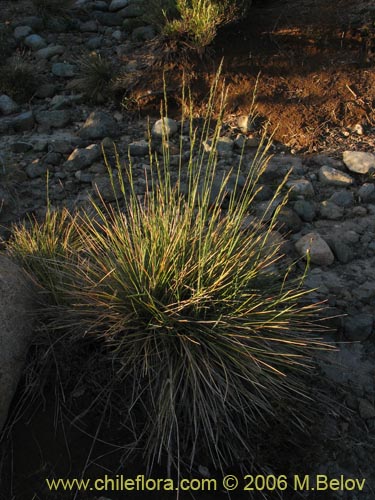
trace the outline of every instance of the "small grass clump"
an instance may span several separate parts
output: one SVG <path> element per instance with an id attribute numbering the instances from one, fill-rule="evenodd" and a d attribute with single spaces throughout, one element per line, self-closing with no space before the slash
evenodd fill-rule
<path id="1" fill-rule="evenodd" d="M 79 252 L 80 246 L 75 224 L 75 219 L 65 208 L 60 211 L 54 210 L 48 205 L 45 217 L 42 222 L 32 218 L 26 224 L 18 225 L 13 228 L 11 239 L 8 246 L 8 253 L 15 260 L 29 273 L 44 290 L 44 299 L 48 297 L 46 302 L 50 304 L 58 304 L 63 300 L 60 292 L 63 287 L 57 284 L 64 279 L 62 264 L 74 259 L 74 253 Z"/>
<path id="2" fill-rule="evenodd" d="M 13 37 L 12 31 L 10 25 L 4 23 L 0 23 L 0 57 L 2 61 L 6 59 L 12 55 L 16 47 L 15 41 Z"/>
<path id="3" fill-rule="evenodd" d="M 303 402 L 307 416 L 311 414 L 309 387 L 304 386 L 304 374 L 312 368 L 314 350 L 323 348 L 314 322 L 317 307 L 307 301 L 301 278 L 291 278 L 291 269 L 282 267 L 280 246 L 271 239 L 279 208 L 270 222 L 255 218 L 250 226 L 244 228 L 243 221 L 251 211 L 259 179 L 265 169 L 267 149 L 264 142 L 247 171 L 245 182 L 240 181 L 241 165 L 222 175 L 218 173 L 217 141 L 220 136 L 225 94 L 221 98 L 221 114 L 215 124 L 211 121 L 218 82 L 218 78 L 212 90 L 202 130 L 194 128 L 190 104 L 190 154 L 187 164 L 183 163 L 182 138 L 180 161 L 176 170 L 171 166 L 168 150 L 168 136 L 164 134 L 162 159 L 150 153 L 150 171 L 144 196 L 139 196 L 135 188 L 132 165 L 118 162 L 116 176 L 109 170 L 115 193 L 119 184 L 122 193 L 113 205 L 93 199 L 90 213 L 84 211 L 72 219 L 51 214 L 46 226 L 36 224 L 29 230 L 21 229 L 15 233 L 8 249 L 14 257 L 20 257 L 43 285 L 59 298 L 50 310 L 51 325 L 65 332 L 60 341 L 75 338 L 101 345 L 104 365 L 110 367 L 113 380 L 103 391 L 112 412 L 121 415 L 122 425 L 135 435 L 130 449 L 141 451 L 149 468 L 166 457 L 169 465 L 192 467 L 202 454 L 220 469 L 246 456 L 250 461 L 256 460 L 255 438 L 260 428 L 282 417 L 277 409 L 288 403 L 296 414 L 289 426 L 300 424 L 303 413 L 297 411 L 298 403 Z M 274 199 L 280 196 L 284 187 L 284 182 L 276 190 Z M 219 177 L 220 185 L 213 198 L 213 186 Z M 204 146 L 210 138 L 211 150 L 207 153 Z"/>
<path id="4" fill-rule="evenodd" d="M 67 17 L 69 14 L 71 9 L 74 4 L 74 0 L 32 0 L 32 3 L 37 13 L 45 19 L 56 17 Z"/>
<path id="5" fill-rule="evenodd" d="M 38 87 L 39 83 L 34 70 L 31 65 L 27 63 L 20 58 L 15 58 L 4 66 L 0 67 L 0 92 L 8 95 L 17 101 L 24 102 L 32 98 Z"/>
<path id="6" fill-rule="evenodd" d="M 113 94 L 113 81 L 115 77 L 115 72 L 111 62 L 102 58 L 98 53 L 91 53 L 89 57 L 78 59 L 79 71 L 79 75 L 70 83 L 69 87 L 83 93 L 88 100 L 98 103 L 102 103 L 110 99 Z"/>

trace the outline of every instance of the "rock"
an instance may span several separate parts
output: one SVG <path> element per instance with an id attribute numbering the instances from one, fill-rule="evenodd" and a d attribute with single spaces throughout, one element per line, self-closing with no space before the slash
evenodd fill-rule
<path id="1" fill-rule="evenodd" d="M 93 32 L 94 33 L 98 31 L 98 25 L 97 21 L 93 20 L 89 20 L 80 24 L 80 32 L 85 33 Z"/>
<path id="2" fill-rule="evenodd" d="M 25 38 L 32 33 L 32 28 L 29 26 L 20 26 L 16 27 L 13 34 L 14 38 L 18 41 L 23 39 Z"/>
<path id="3" fill-rule="evenodd" d="M 39 49 L 35 54 L 36 57 L 40 59 L 49 59 L 53 57 L 54 56 L 63 54 L 65 50 L 63 46 L 59 45 L 50 45 L 46 47 Z"/>
<path id="4" fill-rule="evenodd" d="M 32 149 L 32 145 L 30 143 L 21 141 L 17 141 L 11 144 L 11 149 L 14 153 L 18 154 L 19 153 L 24 153 L 31 150 Z"/>
<path id="5" fill-rule="evenodd" d="M 61 128 L 67 126 L 71 121 L 71 114 L 69 110 L 50 110 L 46 111 L 41 111 L 37 112 L 35 116 L 37 123 L 46 127 L 51 128 Z"/>
<path id="6" fill-rule="evenodd" d="M 57 86 L 51 83 L 47 83 L 42 85 L 38 88 L 36 92 L 36 96 L 43 99 L 46 98 L 54 96 L 57 90 Z"/>
<path id="7" fill-rule="evenodd" d="M 369 401 L 368 400 L 363 398 L 359 398 L 359 408 L 358 406 L 359 412 L 361 417 L 366 420 L 375 418 L 375 408 L 373 404 Z"/>
<path id="8" fill-rule="evenodd" d="M 33 129 L 35 123 L 34 116 L 32 111 L 28 111 L 26 112 L 25 112 L 15 116 L 12 120 L 10 124 L 13 129 L 17 132 L 19 132 L 28 131 Z"/>
<path id="9" fill-rule="evenodd" d="M 64 167 L 69 171 L 79 170 L 91 166 L 101 155 L 100 145 L 93 144 L 85 148 L 77 148 L 73 151 L 64 164 Z"/>
<path id="10" fill-rule="evenodd" d="M 324 200 L 326 201 L 321 202 L 319 209 L 320 215 L 322 218 L 330 220 L 338 220 L 342 218 L 344 214 L 344 210 L 343 208 L 338 206 L 330 201 Z"/>
<path id="11" fill-rule="evenodd" d="M 118 13 L 120 12 L 108 12 L 94 11 L 92 14 L 93 18 L 97 20 L 100 23 L 105 26 L 114 27 L 120 26 L 122 23 L 122 16 Z"/>
<path id="12" fill-rule="evenodd" d="M 254 131 L 254 117 L 251 115 L 242 115 L 237 118 L 237 126 L 241 131 L 244 134 Z"/>
<path id="13" fill-rule="evenodd" d="M 312 201 L 304 200 L 297 200 L 294 204 L 293 206 L 294 210 L 299 216 L 303 221 L 309 222 L 313 221 L 316 215 L 315 205 Z"/>
<path id="14" fill-rule="evenodd" d="M 328 185 L 341 186 L 349 186 L 353 184 L 354 180 L 350 175 L 328 166 L 322 166 L 318 173 L 319 181 L 324 184 Z"/>
<path id="15" fill-rule="evenodd" d="M 330 248 L 324 239 L 317 233 L 312 232 L 307 234 L 298 240 L 295 244 L 296 249 L 301 256 L 306 257 L 306 254 L 309 253 L 311 262 L 318 265 L 323 266 L 331 265 L 334 261 L 334 256 Z"/>
<path id="16" fill-rule="evenodd" d="M 112 0 L 109 6 L 109 10 L 110 12 L 114 12 L 122 9 L 127 6 L 128 6 L 129 2 L 129 0 Z"/>
<path id="17" fill-rule="evenodd" d="M 82 94 L 75 94 L 71 95 L 55 95 L 51 101 L 50 104 L 52 110 L 60 110 L 71 106 L 78 103 L 82 100 Z"/>
<path id="18" fill-rule="evenodd" d="M 33 313 L 35 292 L 21 269 L 5 256 L 0 255 L 0 374 L 0 432 L 6 420 L 10 404 L 15 393 L 22 371 L 27 352 L 33 333 L 34 318 Z"/>
<path id="19" fill-rule="evenodd" d="M 24 44 L 33 50 L 37 50 L 46 47 L 46 41 L 40 36 L 36 34 L 30 34 L 32 35 L 28 35 L 24 40 Z"/>
<path id="20" fill-rule="evenodd" d="M 95 50 L 101 47 L 103 42 L 103 37 L 101 36 L 96 36 L 89 39 L 86 44 L 89 49 L 91 50 Z"/>
<path id="21" fill-rule="evenodd" d="M 42 163 L 39 159 L 35 160 L 30 164 L 26 167 L 26 172 L 29 178 L 34 179 L 46 175 L 48 169 L 46 163 Z"/>
<path id="22" fill-rule="evenodd" d="M 18 112 L 19 108 L 18 104 L 11 98 L 5 94 L 1 94 L 3 95 L 0 95 L 0 112 L 4 115 L 9 115 Z"/>
<path id="23" fill-rule="evenodd" d="M 368 183 L 364 183 L 359 189 L 357 193 L 360 200 L 366 203 L 375 201 L 375 188 L 374 184 Z"/>
<path id="24" fill-rule="evenodd" d="M 291 190 L 290 195 L 292 198 L 296 198 L 298 196 L 302 196 L 306 198 L 310 198 L 314 196 L 314 189 L 312 184 L 309 180 L 305 179 L 299 179 L 287 181 L 286 186 Z"/>
<path id="25" fill-rule="evenodd" d="M 353 259 L 353 252 L 349 245 L 343 241 L 340 236 L 335 236 L 330 238 L 326 238 L 328 243 L 338 261 L 345 264 Z"/>
<path id="26" fill-rule="evenodd" d="M 357 173 L 363 174 L 367 174 L 375 171 L 375 155 L 371 153 L 366 152 L 350 151 L 345 151 L 343 154 L 343 160 L 347 168 L 351 171 Z"/>
<path id="27" fill-rule="evenodd" d="M 353 206 L 354 204 L 354 196 L 352 192 L 347 190 L 341 190 L 332 194 L 328 201 L 331 202 L 340 207 L 348 208 Z"/>
<path id="28" fill-rule="evenodd" d="M 263 174 L 264 177 L 270 180 L 274 180 L 276 178 L 283 178 L 290 171 L 297 175 L 303 175 L 303 170 L 302 161 L 300 158 L 289 155 L 279 155 L 271 158 L 268 163 Z M 303 181 L 307 181 L 304 178 Z"/>
<path id="29" fill-rule="evenodd" d="M 100 176 L 95 177 L 92 182 L 92 186 L 95 192 L 99 192 L 103 200 L 108 202 L 115 201 L 118 197 L 122 196 L 121 189 L 119 181 L 116 177 L 113 177 L 113 185 L 111 180 L 108 175 L 104 176 L 98 175 Z"/>
<path id="30" fill-rule="evenodd" d="M 122 18 L 131 18 L 138 17 L 142 15 L 142 9 L 141 5 L 134 3 L 133 3 L 118 11 L 117 14 Z"/>
<path id="31" fill-rule="evenodd" d="M 172 136 L 176 133 L 178 129 L 178 125 L 176 121 L 170 118 L 165 117 L 161 119 L 160 119 L 153 125 L 152 130 L 152 135 L 156 138 L 161 138 L 165 135 L 170 137 L 171 136 Z"/>
<path id="32" fill-rule="evenodd" d="M 132 40 L 137 41 L 145 41 L 153 39 L 156 35 L 156 32 L 154 27 L 150 25 L 148 26 L 140 26 L 135 28 L 132 32 L 131 36 Z"/>
<path id="33" fill-rule="evenodd" d="M 54 75 L 58 77 L 67 78 L 74 77 L 76 74 L 76 67 L 68 63 L 63 63 L 59 62 L 61 63 L 54 63 L 52 66 L 52 70 L 51 70 Z"/>
<path id="34" fill-rule="evenodd" d="M 355 341 L 362 341 L 368 339 L 372 333 L 373 329 L 374 319 L 373 314 L 361 313 L 354 316 L 349 316 L 344 319 L 344 332 L 345 336 L 348 340 Z"/>
<path id="35" fill-rule="evenodd" d="M 33 30 L 37 31 L 42 30 L 44 26 L 44 22 L 42 17 L 36 16 L 28 16 L 22 19 L 21 19 L 19 23 L 17 22 L 18 26 L 28 26 Z"/>
<path id="36" fill-rule="evenodd" d="M 109 114 L 105 112 L 101 111 L 93 111 L 89 116 L 86 121 L 82 127 L 77 134 L 83 139 L 101 139 L 107 136 L 111 137 L 119 135 L 119 129 L 117 121 Z"/>
<path id="37" fill-rule="evenodd" d="M 302 227 L 302 222 L 299 216 L 294 210 L 289 207 L 285 206 L 281 208 L 277 217 L 277 226 L 282 233 L 288 233 L 290 232 L 295 233 L 300 231 Z"/>
<path id="38" fill-rule="evenodd" d="M 260 138 L 255 136 L 251 137 L 247 137 L 243 135 L 238 135 L 234 141 L 234 147 L 241 151 L 245 149 L 257 148 L 260 144 L 261 140 Z"/>
<path id="39" fill-rule="evenodd" d="M 148 154 L 149 150 L 149 145 L 148 141 L 144 140 L 138 140 L 140 141 L 135 141 L 129 144 L 129 152 L 131 156 L 144 156 Z"/>

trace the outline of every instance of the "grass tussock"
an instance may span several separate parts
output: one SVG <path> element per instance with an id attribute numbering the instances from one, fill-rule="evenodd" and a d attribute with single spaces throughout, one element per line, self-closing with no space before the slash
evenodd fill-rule
<path id="1" fill-rule="evenodd" d="M 98 53 L 91 53 L 88 57 L 82 58 L 78 60 L 79 71 L 79 75 L 70 83 L 69 87 L 83 93 L 88 100 L 98 103 L 102 103 L 110 99 L 113 94 L 113 82 L 116 75 L 111 61 L 103 59 Z"/>
<path id="2" fill-rule="evenodd" d="M 39 82 L 37 77 L 36 77 L 34 68 L 28 63 L 17 57 L 12 59 L 11 61 L 4 66 L 0 67 L 0 93 L 6 94 L 19 102 L 25 102 L 32 98 L 38 88 Z"/>
<path id="3" fill-rule="evenodd" d="M 70 13 L 70 11 L 74 4 L 74 0 L 31 0 L 37 14 L 41 16 L 45 19 L 56 17 L 67 17 Z"/>
<path id="4" fill-rule="evenodd" d="M 244 230 L 243 219 L 251 212 L 258 182 L 267 162 L 267 146 L 264 142 L 250 166 L 240 165 L 221 177 L 220 187 L 213 198 L 214 180 L 218 178 L 216 145 L 221 132 L 221 117 L 213 124 L 212 111 L 219 79 L 212 88 L 203 127 L 199 130 L 193 126 L 192 111 L 187 118 L 190 124 L 190 156 L 186 164 L 181 153 L 179 167 L 170 166 L 166 133 L 162 158 L 150 154 L 150 171 L 145 195 L 140 197 L 136 192 L 131 162 L 124 167 L 118 162 L 117 176 L 109 169 L 113 184 L 119 183 L 122 194 L 114 204 L 92 201 L 92 211 L 81 213 L 73 218 L 51 214 L 45 223 L 16 231 L 8 249 L 12 255 L 21 259 L 44 287 L 53 291 L 53 296 L 65 298 L 50 306 L 51 328 L 66 332 L 61 341 L 77 338 L 90 344 L 91 340 L 102 345 L 103 363 L 110 367 L 113 380 L 110 391 L 106 390 L 106 402 L 121 415 L 123 426 L 134 434 L 132 448 L 142 452 L 149 467 L 165 458 L 176 467 L 195 465 L 202 452 L 217 468 L 234 463 L 244 456 L 256 461 L 256 451 L 253 439 L 259 428 L 278 418 L 276 408 L 288 404 L 295 408 L 302 400 L 307 416 L 310 412 L 309 388 L 304 387 L 304 373 L 310 371 L 314 351 L 325 347 L 319 338 L 314 320 L 317 308 L 307 301 L 301 278 L 292 278 L 291 269 L 283 267 L 280 246 L 271 239 L 279 209 L 269 223 L 255 218 L 251 226 Z M 206 153 L 203 146 L 210 137 L 212 150 Z M 281 183 L 274 196 L 281 196 L 285 187 Z M 247 175 L 244 183 L 238 181 L 243 170 Z M 301 413 L 289 425 L 302 421 Z M 226 97 L 220 96 L 222 113 Z M 237 179 L 229 191 L 229 179 Z"/>

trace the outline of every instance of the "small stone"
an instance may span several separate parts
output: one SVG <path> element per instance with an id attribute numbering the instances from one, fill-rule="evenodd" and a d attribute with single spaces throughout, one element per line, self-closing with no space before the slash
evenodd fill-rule
<path id="1" fill-rule="evenodd" d="M 334 192 L 328 201 L 333 203 L 340 207 L 348 208 L 353 206 L 354 204 L 354 196 L 352 192 L 350 191 L 344 190 Z"/>
<path id="2" fill-rule="evenodd" d="M 52 110 L 60 110 L 65 108 L 70 107 L 75 104 L 76 104 L 82 100 L 82 94 L 75 94 L 71 95 L 55 95 L 51 101 L 50 104 Z"/>
<path id="3" fill-rule="evenodd" d="M 242 133 L 246 134 L 250 132 L 254 131 L 254 117 L 250 115 L 242 115 L 237 118 L 237 126 L 241 131 Z"/>
<path id="4" fill-rule="evenodd" d="M 133 18 L 138 17 L 142 15 L 142 6 L 136 3 L 132 3 L 127 6 L 116 13 L 117 14 L 122 18 Z"/>
<path id="5" fill-rule="evenodd" d="M 54 63 L 52 66 L 52 72 L 55 76 L 59 77 L 66 78 L 74 77 L 76 74 L 76 67 L 68 63 Z"/>
<path id="6" fill-rule="evenodd" d="M 11 144 L 11 150 L 15 153 L 24 153 L 31 150 L 32 149 L 32 145 L 26 142 L 18 141 Z"/>
<path id="7" fill-rule="evenodd" d="M 56 92 L 57 88 L 55 84 L 49 83 L 47 83 L 42 85 L 38 88 L 36 92 L 36 96 L 43 99 L 46 98 L 54 96 Z"/>
<path id="8" fill-rule="evenodd" d="M 322 166 L 319 171 L 318 174 L 320 182 L 327 185 L 342 186 L 348 186 L 353 184 L 354 180 L 350 175 L 328 166 Z"/>
<path id="9" fill-rule="evenodd" d="M 10 124 L 13 129 L 17 132 L 20 132 L 32 130 L 35 124 L 34 116 L 32 111 L 29 111 L 25 112 L 15 116 L 12 120 Z"/>
<path id="10" fill-rule="evenodd" d="M 121 30 L 115 30 L 112 34 L 111 36 L 117 41 L 120 42 L 122 39 L 123 35 Z"/>
<path id="11" fill-rule="evenodd" d="M 86 139 L 101 139 L 107 136 L 111 137 L 119 135 L 119 128 L 116 120 L 109 114 L 105 112 L 101 111 L 93 111 L 89 116 L 82 127 L 79 131 L 78 134 L 81 138 Z"/>
<path id="12" fill-rule="evenodd" d="M 109 6 L 109 10 L 110 12 L 114 12 L 122 9 L 127 6 L 128 6 L 129 2 L 129 0 L 112 0 Z"/>
<path id="13" fill-rule="evenodd" d="M 375 408 L 373 404 L 369 401 L 368 400 L 363 398 L 359 398 L 359 412 L 361 417 L 366 420 L 375 418 Z"/>
<path id="14" fill-rule="evenodd" d="M 166 136 L 172 136 L 176 133 L 178 129 L 178 125 L 176 121 L 170 118 L 165 117 L 161 119 L 160 119 L 153 125 L 152 130 L 152 134 L 154 137 L 161 138 L 165 135 Z"/>
<path id="15" fill-rule="evenodd" d="M 344 210 L 343 208 L 336 205 L 336 204 L 326 200 L 321 203 L 319 209 L 320 214 L 322 218 L 330 220 L 338 220 L 342 218 L 344 214 Z"/>
<path id="16" fill-rule="evenodd" d="M 352 211 L 352 215 L 355 217 L 363 217 L 367 215 L 367 210 L 365 207 L 361 206 L 355 206 L 357 207 L 353 207 Z"/>
<path id="17" fill-rule="evenodd" d="M 135 28 L 132 32 L 131 36 L 132 40 L 139 41 L 143 41 L 152 40 L 155 36 L 156 35 L 155 28 L 152 26 L 140 26 Z"/>
<path id="18" fill-rule="evenodd" d="M 306 198 L 310 198 L 314 196 L 314 189 L 311 182 L 309 180 L 305 179 L 296 179 L 298 180 L 293 180 L 287 181 L 286 187 L 287 186 L 291 191 L 290 195 L 291 195 L 292 199 L 293 197 L 302 196 Z"/>
<path id="19" fill-rule="evenodd" d="M 360 200 L 366 203 L 375 201 L 375 188 L 374 184 L 368 183 L 364 183 L 359 189 L 357 193 Z"/>
<path id="20" fill-rule="evenodd" d="M 46 41 L 40 36 L 36 34 L 32 34 L 27 36 L 24 40 L 25 45 L 33 50 L 38 50 L 42 48 L 46 47 Z"/>
<path id="21" fill-rule="evenodd" d="M 144 156 L 148 154 L 149 150 L 149 143 L 145 140 L 138 140 L 140 141 L 136 141 L 129 144 L 129 151 L 131 156 Z"/>
<path id="22" fill-rule="evenodd" d="M 344 319 L 344 332 L 345 336 L 348 340 L 355 341 L 362 341 L 368 339 L 372 333 L 374 320 L 373 315 L 365 313 L 361 313 L 354 316 L 349 316 Z"/>
<path id="23" fill-rule="evenodd" d="M 20 26 L 16 27 L 13 34 L 14 38 L 18 41 L 23 39 L 25 38 L 32 33 L 32 28 L 29 26 Z"/>
<path id="24" fill-rule="evenodd" d="M 334 256 L 330 248 L 324 239 L 317 233 L 312 232 L 307 234 L 298 240 L 295 245 L 296 249 L 300 255 L 306 258 L 308 252 L 312 263 L 322 266 L 326 266 L 331 265 L 334 261 Z"/>
<path id="25" fill-rule="evenodd" d="M 15 113 L 19 110 L 19 107 L 17 103 L 11 98 L 5 94 L 1 94 L 3 95 L 0 95 L 0 112 L 4 115 L 9 115 Z"/>
<path id="26" fill-rule="evenodd" d="M 98 31 L 98 25 L 97 21 L 93 20 L 89 20 L 80 24 L 80 32 L 84 33 L 89 32 L 94 32 L 94 33 Z"/>
<path id="27" fill-rule="evenodd" d="M 350 171 L 361 174 L 367 174 L 375 171 L 375 155 L 371 153 L 366 152 L 350 151 L 345 151 L 343 154 L 343 160 L 346 166 Z"/>
<path id="28" fill-rule="evenodd" d="M 329 243 L 332 250 L 333 250 L 334 254 L 338 261 L 344 264 L 345 264 L 352 260 L 353 258 L 353 252 L 347 243 L 346 243 L 339 237 L 334 237 L 329 239 Z"/>
<path id="29" fill-rule="evenodd" d="M 26 172 L 29 178 L 33 179 L 45 175 L 47 172 L 47 165 L 43 163 L 42 163 L 38 160 L 36 160 L 26 167 Z"/>
<path id="30" fill-rule="evenodd" d="M 108 12 L 94 11 L 91 15 L 100 23 L 105 26 L 113 27 L 117 26 L 121 26 L 122 22 L 122 16 L 118 13 L 122 11 L 116 12 Z"/>
<path id="31" fill-rule="evenodd" d="M 100 176 L 95 177 L 92 182 L 92 186 L 96 193 L 100 192 L 99 193 L 103 200 L 108 202 L 115 201 L 121 194 L 121 187 L 119 181 L 115 176 L 112 180 L 107 176 L 102 176 L 98 175 Z"/>
<path id="32" fill-rule="evenodd" d="M 93 144 L 85 148 L 77 148 L 73 151 L 64 164 L 65 168 L 70 171 L 79 170 L 90 166 L 100 157 L 101 153 L 100 147 L 96 144 Z"/>
<path id="33" fill-rule="evenodd" d="M 37 112 L 35 116 L 37 123 L 43 126 L 50 128 L 61 128 L 67 126 L 71 121 L 71 115 L 70 111 L 66 110 L 49 110 L 47 111 L 41 111 Z"/>
<path id="34" fill-rule="evenodd" d="M 357 133 L 355 134 L 362 136 L 364 133 L 362 125 L 360 123 L 356 123 L 352 128 L 353 133 Z"/>
<path id="35" fill-rule="evenodd" d="M 293 207 L 295 211 L 300 217 L 303 221 L 309 222 L 313 221 L 316 215 L 316 212 L 314 203 L 310 201 L 306 200 L 298 200 L 294 203 Z"/>
<path id="36" fill-rule="evenodd" d="M 46 47 L 39 49 L 35 54 L 36 57 L 40 59 L 47 59 L 47 60 L 53 57 L 54 56 L 63 54 L 65 50 L 63 46 L 59 45 L 50 45 Z"/>
<path id="37" fill-rule="evenodd" d="M 281 208 L 277 217 L 277 228 L 284 233 L 288 233 L 290 232 L 295 233 L 300 231 L 302 227 L 302 222 L 299 216 L 294 210 L 289 207 L 284 207 Z"/>
<path id="38" fill-rule="evenodd" d="M 86 44 L 89 49 L 91 50 L 95 50 L 101 47 L 103 42 L 103 37 L 101 36 L 97 36 L 89 39 Z"/>
<path id="39" fill-rule="evenodd" d="M 234 147 L 242 151 L 243 149 L 247 149 L 256 148 L 260 145 L 261 140 L 258 136 L 247 137 L 244 135 L 238 135 L 234 141 Z"/>

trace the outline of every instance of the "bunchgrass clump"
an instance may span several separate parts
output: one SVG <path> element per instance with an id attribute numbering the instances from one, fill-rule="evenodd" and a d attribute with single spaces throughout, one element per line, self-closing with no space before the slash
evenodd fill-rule
<path id="1" fill-rule="evenodd" d="M 31 65 L 24 61 L 20 57 L 14 58 L 4 66 L 0 66 L 0 92 L 8 95 L 17 101 L 22 102 L 27 101 L 32 98 L 36 91 L 39 83 L 34 70 Z"/>
<path id="2" fill-rule="evenodd" d="M 105 392 L 106 403 L 121 415 L 123 427 L 135 433 L 131 448 L 142 452 L 149 467 L 165 458 L 178 469 L 182 464 L 192 467 L 203 452 L 217 468 L 234 463 L 242 456 L 256 461 L 256 451 L 253 439 L 259 428 L 278 418 L 276 409 L 287 401 L 295 408 L 297 402 L 305 402 L 306 414 L 310 414 L 309 388 L 304 387 L 304 373 L 311 369 L 314 350 L 323 348 L 314 322 L 317 307 L 307 301 L 301 278 L 292 278 L 292 269 L 283 267 L 280 246 L 271 240 L 279 208 L 270 222 L 256 218 L 245 228 L 243 222 L 252 210 L 258 182 L 267 162 L 267 145 L 263 143 L 251 165 L 246 170 L 246 183 L 238 182 L 244 166 L 240 165 L 219 177 L 217 147 L 226 95 L 221 96 L 221 113 L 214 125 L 212 112 L 217 94 L 218 78 L 213 86 L 202 130 L 195 129 L 190 111 L 190 155 L 186 165 L 181 151 L 179 167 L 171 167 L 167 145 L 169 138 L 164 134 L 162 159 L 150 153 L 150 170 L 145 193 L 140 197 L 135 188 L 131 160 L 125 168 L 119 160 L 116 178 L 122 194 L 112 206 L 101 199 L 92 202 L 92 210 L 70 218 L 50 214 L 46 225 L 35 224 L 28 233 L 24 228 L 15 233 L 10 245 L 11 254 L 21 259 L 57 300 L 51 309 L 52 326 L 66 332 L 60 341 L 75 338 L 88 342 L 94 341 L 102 346 L 103 364 L 110 367 L 113 380 Z M 222 184 L 213 197 L 213 186 L 218 177 Z M 283 194 L 283 182 L 276 191 L 274 200 Z M 290 424 L 300 423 L 303 416 L 298 413 Z M 203 146 L 209 138 L 212 146 L 208 154 Z M 108 170 L 116 192 L 114 171 Z M 229 179 L 237 179 L 229 190 Z"/>
<path id="3" fill-rule="evenodd" d="M 35 9 L 37 14 L 41 16 L 45 19 L 56 17 L 65 17 L 69 16 L 70 10 L 74 4 L 74 0 L 32 0 L 32 3 Z"/>
<path id="4" fill-rule="evenodd" d="M 225 5 L 218 4 L 210 0 L 177 0 L 176 6 L 179 14 L 178 18 L 166 22 L 162 33 L 167 37 L 182 42 L 189 48 L 200 52 L 213 42 L 217 32 L 218 27 L 223 24 L 226 18 L 225 13 Z"/>
<path id="5" fill-rule="evenodd" d="M 111 61 L 104 59 L 97 53 L 92 53 L 87 57 L 79 59 L 78 63 L 79 69 L 79 75 L 70 83 L 69 87 L 83 93 L 88 100 L 100 103 L 107 101 L 112 96 L 113 90 L 113 81 L 115 77 L 115 73 Z"/>
<path id="6" fill-rule="evenodd" d="M 35 218 L 22 225 L 14 226 L 8 248 L 9 255 L 21 265 L 34 279 L 44 292 L 43 301 L 53 306 L 61 303 L 64 299 L 64 295 L 60 291 L 67 286 L 66 280 L 61 283 L 65 276 L 63 264 L 66 266 L 68 262 L 73 262 L 80 250 L 80 244 L 74 218 L 66 209 L 60 211 L 54 210 L 48 205 L 44 221 L 39 221 Z"/>

